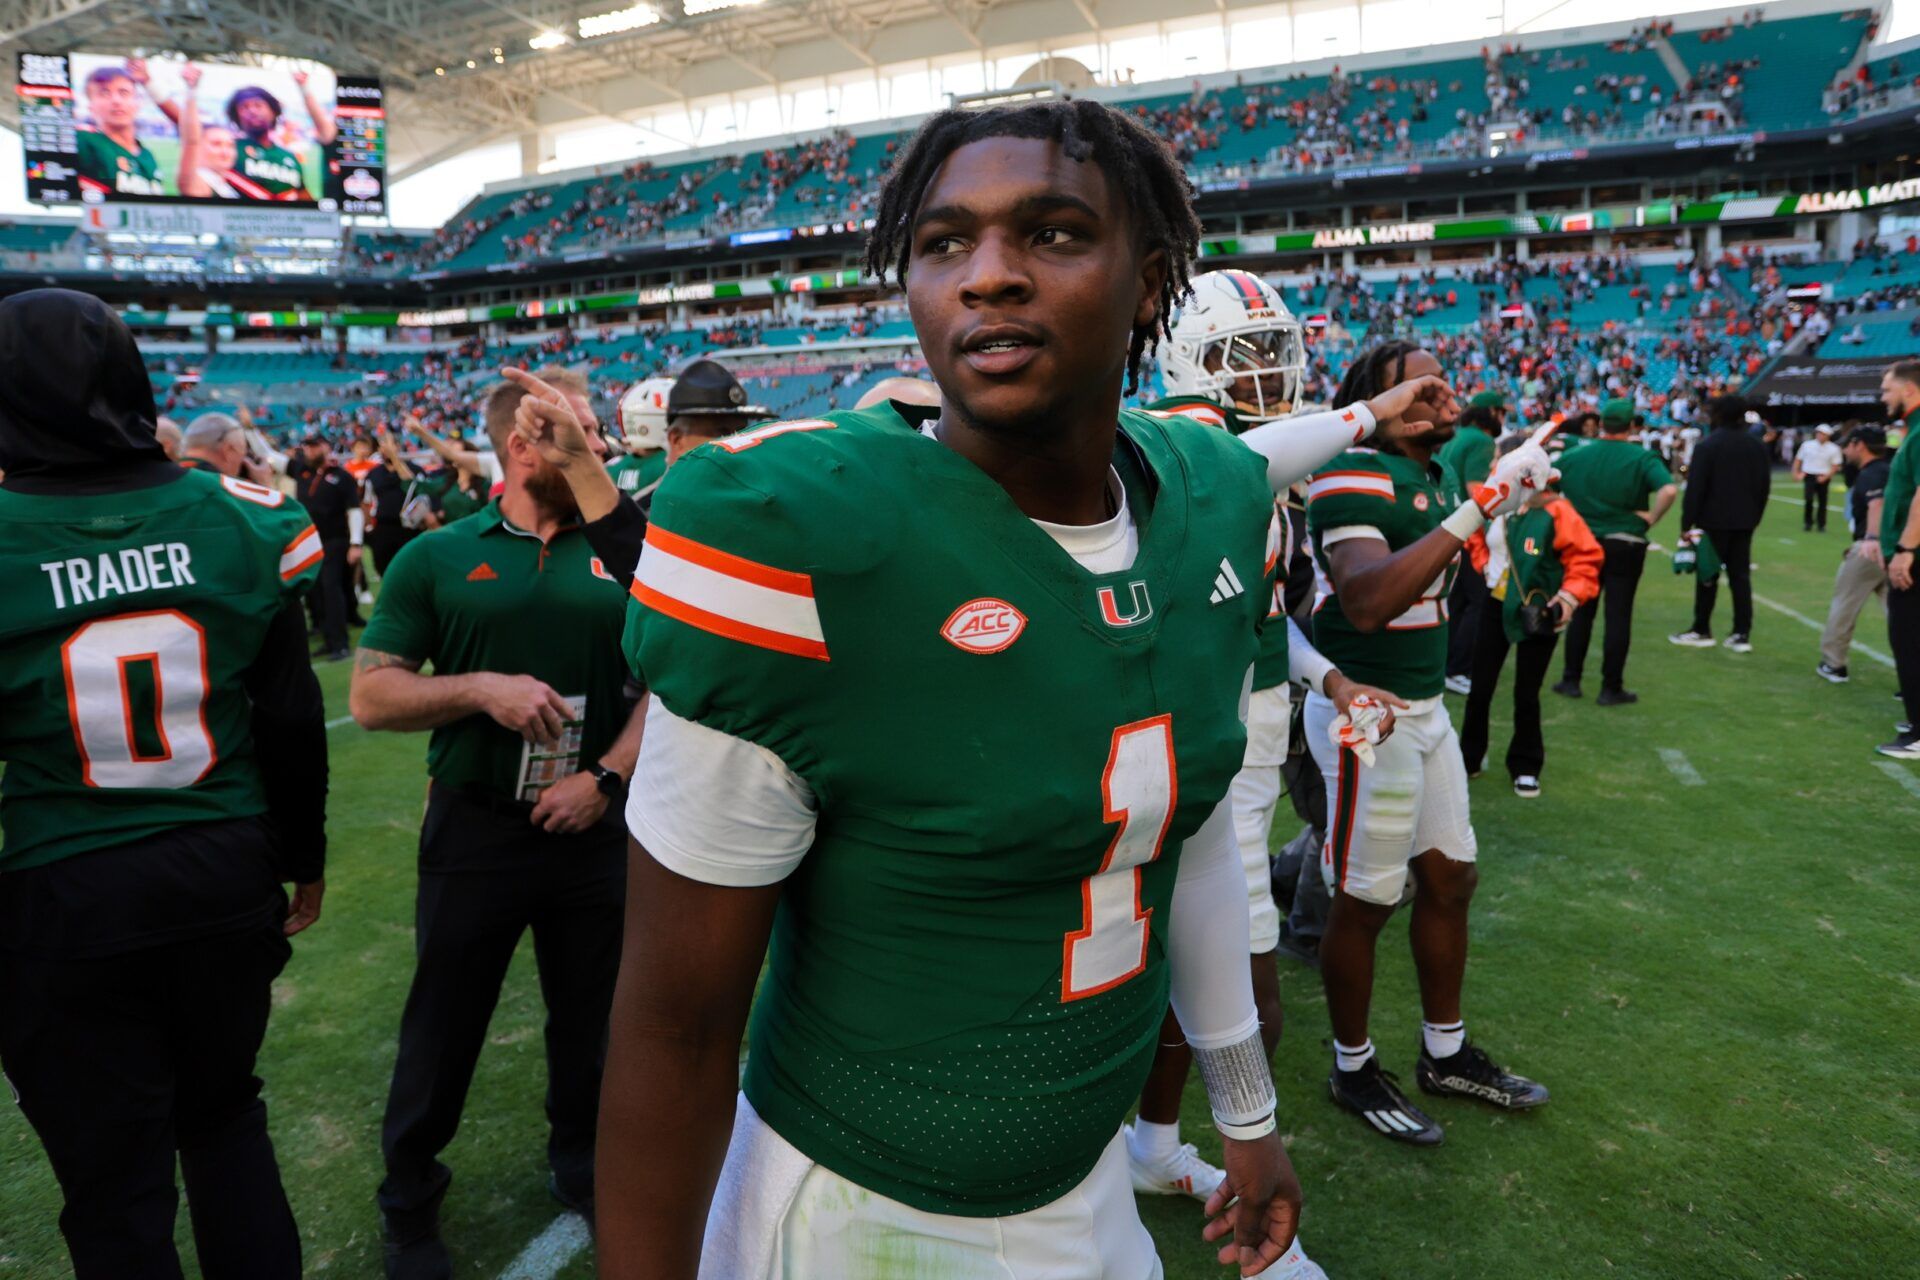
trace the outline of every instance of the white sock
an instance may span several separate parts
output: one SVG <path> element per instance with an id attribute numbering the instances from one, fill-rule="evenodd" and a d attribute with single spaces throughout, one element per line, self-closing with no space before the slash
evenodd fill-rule
<path id="1" fill-rule="evenodd" d="M 1359 1070 L 1374 1056 L 1374 1047 L 1369 1037 L 1360 1046 L 1350 1046 L 1343 1044 L 1336 1039 L 1334 1043 L 1337 1069 L 1344 1072 L 1351 1072 Z"/>
<path id="2" fill-rule="evenodd" d="M 1448 1024 L 1436 1024 L 1422 1021 L 1423 1038 L 1428 1054 L 1435 1058 L 1450 1057 L 1459 1052 L 1465 1043 L 1464 1021 L 1458 1021 Z"/>
<path id="3" fill-rule="evenodd" d="M 1180 1125 L 1178 1121 L 1168 1124 L 1155 1123 L 1141 1119 L 1135 1119 L 1131 1144 L 1135 1154 L 1144 1159 L 1166 1158 L 1171 1156 L 1177 1151 L 1180 1144 Z"/>

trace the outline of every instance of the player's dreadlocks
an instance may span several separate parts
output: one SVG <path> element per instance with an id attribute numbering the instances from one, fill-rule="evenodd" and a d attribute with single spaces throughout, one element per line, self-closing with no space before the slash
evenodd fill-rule
<path id="1" fill-rule="evenodd" d="M 1405 362 L 1411 354 L 1423 348 L 1418 341 L 1402 338 L 1384 341 L 1360 353 L 1349 365 L 1334 397 L 1332 408 L 1336 409 L 1374 398 L 1405 380 Z M 1377 449 L 1392 451 L 1390 444 L 1376 437 L 1371 446 Z"/>
<path id="2" fill-rule="evenodd" d="M 1129 347 L 1127 394 L 1137 391 L 1142 356 L 1169 332 L 1173 309 L 1190 294 L 1189 267 L 1197 253 L 1201 228 L 1192 204 L 1193 190 L 1184 170 L 1163 142 L 1129 116 L 1088 99 L 1050 101 L 976 111 L 948 109 L 927 119 L 883 181 L 864 260 L 868 273 L 883 279 L 890 269 L 904 285 L 912 245 L 911 222 L 935 173 L 951 154 L 968 143 L 994 137 L 1055 140 L 1070 159 L 1098 163 L 1115 195 L 1127 202 L 1136 238 L 1145 251 L 1162 250 L 1167 268 L 1154 319 L 1134 330 Z"/>

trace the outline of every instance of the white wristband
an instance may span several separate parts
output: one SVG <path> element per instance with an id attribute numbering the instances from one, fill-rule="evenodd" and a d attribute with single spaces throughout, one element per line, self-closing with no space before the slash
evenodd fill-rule
<path id="1" fill-rule="evenodd" d="M 1259 1139 L 1277 1131 L 1277 1121 L 1275 1116 L 1270 1114 L 1262 1120 L 1250 1125 L 1234 1125 L 1221 1122 L 1216 1119 L 1216 1127 L 1225 1138 L 1243 1141 L 1250 1141 Z"/>
<path id="2" fill-rule="evenodd" d="M 1483 527 L 1486 521 L 1486 515 L 1477 502 L 1470 500 L 1463 504 L 1441 522 L 1441 526 L 1464 542 Z"/>

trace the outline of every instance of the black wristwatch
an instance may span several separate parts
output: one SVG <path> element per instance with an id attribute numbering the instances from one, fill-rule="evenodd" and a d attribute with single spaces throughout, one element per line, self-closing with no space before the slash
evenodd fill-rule
<path id="1" fill-rule="evenodd" d="M 594 777 L 599 791 L 610 799 L 619 799 L 626 787 L 625 779 L 618 773 L 597 762 L 586 766 L 586 772 Z"/>
<path id="2" fill-rule="evenodd" d="M 1920 555 L 1920 548 L 1909 546 L 1896 545 L 1893 556 L 1897 556 L 1903 554 L 1916 555 Z"/>

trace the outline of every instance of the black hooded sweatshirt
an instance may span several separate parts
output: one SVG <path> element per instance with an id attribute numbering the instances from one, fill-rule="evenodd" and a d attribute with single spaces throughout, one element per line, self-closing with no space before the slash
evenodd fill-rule
<path id="1" fill-rule="evenodd" d="M 268 806 L 267 819 L 190 825 L 147 840 L 0 875 L 0 950 L 69 955 L 97 955 L 254 925 L 285 907 L 279 881 L 318 881 L 324 872 L 327 748 L 322 695 L 308 659 L 304 621 L 296 602 L 283 609 L 242 681 L 253 703 L 251 726 Z M 186 473 L 169 460 L 154 434 L 155 406 L 146 370 L 130 330 L 107 305 L 87 293 L 42 288 L 0 300 L 0 466 L 7 491 L 48 496 L 128 492 L 179 482 Z"/>

